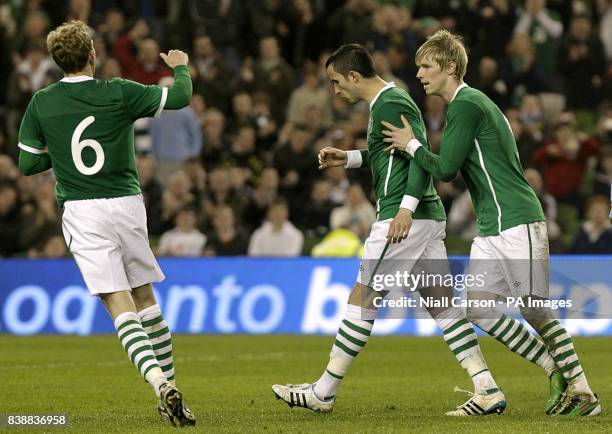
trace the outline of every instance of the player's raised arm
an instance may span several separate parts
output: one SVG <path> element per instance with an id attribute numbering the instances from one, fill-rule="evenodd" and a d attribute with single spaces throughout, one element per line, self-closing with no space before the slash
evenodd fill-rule
<path id="1" fill-rule="evenodd" d="M 193 89 L 188 64 L 188 55 L 182 51 L 178 50 L 171 50 L 167 53 L 160 53 L 160 56 L 169 67 L 173 69 L 175 81 L 168 89 L 167 99 L 164 108 L 172 110 L 183 108 L 190 104 Z"/>

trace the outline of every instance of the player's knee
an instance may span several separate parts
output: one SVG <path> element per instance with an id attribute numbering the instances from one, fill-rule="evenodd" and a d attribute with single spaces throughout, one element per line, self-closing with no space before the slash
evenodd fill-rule
<path id="1" fill-rule="evenodd" d="M 132 295 L 135 304 L 138 310 L 141 310 L 152 305 L 156 304 L 155 296 L 154 295 L 151 284 L 148 284 L 132 289 Z"/>
<path id="2" fill-rule="evenodd" d="M 488 318 L 492 318 L 493 314 L 490 309 L 474 306 L 468 306 L 466 309 L 466 316 L 469 321 L 475 324 L 477 324 L 483 320 Z"/>
<path id="3" fill-rule="evenodd" d="M 537 331 L 541 329 L 554 319 L 550 309 L 542 307 L 533 307 L 525 303 L 527 305 L 525 307 L 521 307 L 520 310 L 521 314 L 526 321 Z"/>
<path id="4" fill-rule="evenodd" d="M 359 283 L 356 283 L 354 287 L 349 296 L 348 303 L 350 305 L 356 306 L 365 309 L 375 310 L 377 309 L 375 301 L 377 297 L 385 298 L 386 292 L 378 292 L 366 286 Z"/>

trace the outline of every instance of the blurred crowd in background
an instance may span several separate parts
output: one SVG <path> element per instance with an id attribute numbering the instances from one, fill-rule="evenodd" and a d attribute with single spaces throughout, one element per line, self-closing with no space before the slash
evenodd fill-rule
<path id="1" fill-rule="evenodd" d="M 438 151 L 445 122 L 445 102 L 438 96 L 426 96 L 415 76 L 414 53 L 423 40 L 441 27 L 463 35 L 470 58 L 465 82 L 485 92 L 505 113 L 514 132 L 526 176 L 544 205 L 552 253 L 593 254 L 612 253 L 612 227 L 609 219 L 612 169 L 612 1 L 606 0 L 186 0 L 17 0 L 0 2 L 0 256 L 59 257 L 68 255 L 61 229 L 61 212 L 55 201 L 52 171 L 26 178 L 17 170 L 17 134 L 24 111 L 34 92 L 62 77 L 46 50 L 46 33 L 66 20 L 79 19 L 89 24 L 97 55 L 96 79 L 121 77 L 147 84 L 171 84 L 172 72 L 162 63 L 158 52 L 176 48 L 189 53 L 194 92 L 190 108 L 163 112 L 160 118 L 139 120 L 134 126 L 138 169 L 148 216 L 148 232 L 157 254 L 170 256 L 225 255 L 301 256 L 357 256 L 376 216 L 372 201 L 371 175 L 364 169 L 318 171 L 316 153 L 325 145 L 347 150 L 367 147 L 368 106 L 364 103 L 350 106 L 333 95 L 324 67 L 327 56 L 342 43 L 362 43 L 372 51 L 379 76 L 408 90 L 423 112 L 431 146 Z M 448 215 L 447 240 L 448 253 L 468 253 L 471 240 L 476 234 L 475 216 L 465 184 L 460 177 L 449 183 L 435 183 Z"/>

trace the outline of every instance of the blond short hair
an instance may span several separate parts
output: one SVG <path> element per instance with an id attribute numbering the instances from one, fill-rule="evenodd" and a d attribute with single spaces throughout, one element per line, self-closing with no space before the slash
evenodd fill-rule
<path id="1" fill-rule="evenodd" d="M 92 40 L 87 24 L 77 20 L 72 21 L 64 23 L 51 32 L 47 37 L 47 48 L 57 65 L 66 73 L 73 73 L 83 70 L 88 63 L 89 53 L 92 49 Z"/>
<path id="2" fill-rule="evenodd" d="M 468 58 L 461 36 L 454 35 L 447 30 L 439 30 L 427 39 L 427 40 L 417 51 L 415 58 L 417 63 L 428 57 L 440 66 L 441 69 L 446 69 L 452 61 L 456 66 L 455 75 L 458 80 L 462 80 L 466 73 Z"/>

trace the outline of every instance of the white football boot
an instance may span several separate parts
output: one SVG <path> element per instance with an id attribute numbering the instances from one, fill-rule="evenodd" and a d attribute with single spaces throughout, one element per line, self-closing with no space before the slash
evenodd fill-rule
<path id="1" fill-rule="evenodd" d="M 470 399 L 463 404 L 458 406 L 456 410 L 450 411 L 445 414 L 448 416 L 457 416 L 461 417 L 466 416 L 481 416 L 493 414 L 500 414 L 506 409 L 506 403 L 504 394 L 499 390 L 486 394 L 475 394 L 471 392 L 455 388 L 455 391 L 465 392 L 471 395 Z"/>
<path id="2" fill-rule="evenodd" d="M 289 407 L 294 407 L 294 406 L 306 408 L 318 413 L 327 413 L 332 411 L 335 401 L 335 397 L 328 400 L 322 400 L 318 398 L 314 392 L 313 384 L 306 383 L 296 385 L 292 384 L 282 385 L 273 385 L 272 389 L 277 399 L 281 399 L 289 405 Z"/>

